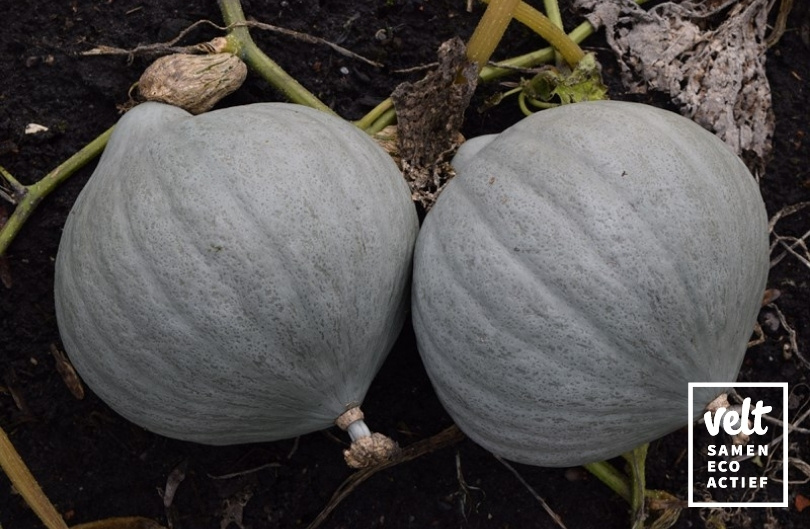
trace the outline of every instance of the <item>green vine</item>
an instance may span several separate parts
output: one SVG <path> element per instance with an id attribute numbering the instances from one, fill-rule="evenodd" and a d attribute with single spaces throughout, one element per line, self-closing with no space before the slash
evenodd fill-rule
<path id="1" fill-rule="evenodd" d="M 503 36 L 512 18 L 515 11 L 521 3 L 521 0 L 485 0 L 488 6 L 469 40 L 466 49 L 467 57 L 469 61 L 478 65 L 478 72 L 486 65 Z"/>
<path id="2" fill-rule="evenodd" d="M 245 62 L 250 68 L 261 76 L 276 89 L 280 90 L 289 101 L 334 114 L 334 111 L 322 102 L 287 73 L 255 44 L 245 24 L 246 20 L 242 8 L 240 0 L 218 0 L 224 23 L 230 28 L 227 35 L 228 45 L 225 51 L 233 53 Z"/>
<path id="3" fill-rule="evenodd" d="M 514 18 L 536 33 L 550 44 L 552 49 L 550 57 L 544 62 L 552 61 L 554 53 L 558 52 L 570 67 L 575 67 L 585 54 L 576 41 L 564 32 L 562 28 L 562 22 L 556 2 L 552 0 L 546 0 L 547 3 L 553 3 L 552 11 L 556 13 L 553 20 L 524 2 L 520 2 L 514 10 Z M 486 3 L 492 2 L 494 0 L 481 0 Z"/>
<path id="4" fill-rule="evenodd" d="M 4 169 L 0 166 L 0 175 L 7 181 L 11 188 L 9 196 L 17 206 L 0 231 L 0 256 L 4 255 L 6 250 L 27 220 L 44 198 L 48 195 L 59 185 L 81 168 L 98 156 L 103 150 L 114 128 L 111 127 L 40 180 L 34 184 L 26 186 L 20 183 Z"/>

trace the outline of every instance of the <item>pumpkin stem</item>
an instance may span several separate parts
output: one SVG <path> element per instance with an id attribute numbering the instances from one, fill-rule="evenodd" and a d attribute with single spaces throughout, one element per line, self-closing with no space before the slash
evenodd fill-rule
<path id="1" fill-rule="evenodd" d="M 356 406 L 349 409 L 336 419 L 335 424 L 348 433 L 352 441 L 350 448 L 344 451 L 344 459 L 350 467 L 358 469 L 372 467 L 387 462 L 396 456 L 400 449 L 397 443 L 384 435 L 377 433 L 372 433 L 364 421 L 364 413 Z"/>

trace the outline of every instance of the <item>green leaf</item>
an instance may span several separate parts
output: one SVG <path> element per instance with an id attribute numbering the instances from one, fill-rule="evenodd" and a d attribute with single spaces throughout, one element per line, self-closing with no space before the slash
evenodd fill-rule
<path id="1" fill-rule="evenodd" d="M 573 71 L 565 67 L 560 69 L 554 68 L 549 68 L 542 71 L 524 85 L 524 90 L 527 97 L 544 102 L 551 102 L 555 97 L 563 104 L 567 104 L 585 101 L 607 99 L 607 87 L 603 84 L 601 76 L 601 68 L 593 53 L 588 53 L 577 65 Z"/>

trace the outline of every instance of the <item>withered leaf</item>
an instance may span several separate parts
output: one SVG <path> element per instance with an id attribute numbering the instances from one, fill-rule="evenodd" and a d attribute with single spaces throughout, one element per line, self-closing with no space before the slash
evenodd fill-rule
<path id="1" fill-rule="evenodd" d="M 400 84 L 394 91 L 392 96 L 397 116 L 398 149 L 403 173 L 410 186 L 414 200 L 429 209 L 446 183 L 454 174 L 449 162 L 461 141 L 460 131 L 464 116 L 477 83 L 477 66 L 467 60 L 464 43 L 458 37 L 442 43 L 438 52 L 439 63 L 436 69 L 430 72 L 421 81 Z"/>
<path id="2" fill-rule="evenodd" d="M 576 0 L 574 5 L 589 12 L 588 21 L 596 27 L 605 26 L 607 39 L 621 66 L 623 83 L 632 92 L 643 92 L 649 88 L 669 94 L 683 114 L 715 133 L 746 161 L 752 170 L 761 170 L 770 155 L 775 121 L 771 103 L 771 92 L 765 69 L 766 37 L 769 11 L 774 0 L 729 0 L 665 2 L 646 9 L 633 2 L 618 0 Z"/>
<path id="3" fill-rule="evenodd" d="M 51 344 L 50 351 L 55 361 L 55 366 L 63 381 L 71 393 L 76 399 L 80 400 L 84 398 L 84 388 L 81 380 L 64 352 L 58 349 L 55 344 Z"/>

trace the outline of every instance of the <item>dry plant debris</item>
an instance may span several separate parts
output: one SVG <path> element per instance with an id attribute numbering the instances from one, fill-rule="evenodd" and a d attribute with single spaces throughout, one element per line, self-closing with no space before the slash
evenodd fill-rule
<path id="1" fill-rule="evenodd" d="M 55 362 L 55 366 L 65 385 L 74 397 L 78 400 L 82 400 L 85 395 L 84 387 L 81 380 L 64 352 L 59 349 L 55 344 L 50 344 L 50 350 Z"/>
<path id="2" fill-rule="evenodd" d="M 174 54 L 161 57 L 151 64 L 143 73 L 138 84 L 139 92 L 144 99 L 175 105 L 193 114 L 199 114 L 210 110 L 216 103 L 239 88 L 247 77 L 247 66 L 236 56 L 229 53 L 215 53 L 206 55 Z"/>
<path id="3" fill-rule="evenodd" d="M 590 13 L 586 17 L 595 28 L 605 26 L 608 43 L 616 55 L 622 71 L 622 82 L 631 93 L 643 93 L 649 88 L 669 94 L 685 115 L 718 135 L 756 171 L 761 172 L 770 154 L 775 120 L 771 104 L 771 92 L 765 71 L 766 33 L 769 13 L 776 0 L 685 0 L 679 3 L 666 2 L 645 10 L 634 2 L 625 0 L 575 0 L 575 6 Z"/>
<path id="4" fill-rule="evenodd" d="M 334 509 L 360 485 L 374 475 L 383 470 L 415 459 L 429 453 L 454 445 L 465 438 L 464 434 L 456 426 L 452 425 L 431 437 L 418 441 L 397 452 L 394 457 L 374 466 L 364 468 L 350 475 L 337 489 L 328 503 L 313 521 L 308 525 L 306 529 L 316 529 L 324 523 Z"/>
<path id="5" fill-rule="evenodd" d="M 125 49 L 104 45 L 99 45 L 80 54 L 87 56 L 114 55 L 125 55 L 131 58 L 137 55 L 161 55 L 171 53 L 213 53 L 217 51 L 217 47 L 207 42 L 189 46 L 176 46 L 179 42 L 187 36 L 192 30 L 201 25 L 207 25 L 222 31 L 226 31 L 235 27 L 242 26 L 274 32 L 311 44 L 327 46 L 336 52 L 346 57 L 360 61 L 375 67 L 384 67 L 381 63 L 368 59 L 323 38 L 256 21 L 247 21 L 243 23 L 226 26 L 221 26 L 209 20 L 198 20 L 186 28 L 169 42 L 139 45 L 131 49 Z"/>
<path id="6" fill-rule="evenodd" d="M 415 83 L 403 83 L 396 88 L 392 95 L 397 117 L 398 149 L 403 173 L 411 188 L 413 200 L 427 209 L 431 207 L 444 186 L 454 174 L 449 162 L 461 142 L 460 131 L 464 115 L 477 83 L 477 66 L 467 60 L 464 43 L 457 37 L 443 43 L 438 51 L 439 63 L 437 68 Z"/>

